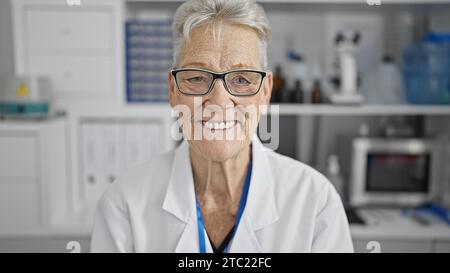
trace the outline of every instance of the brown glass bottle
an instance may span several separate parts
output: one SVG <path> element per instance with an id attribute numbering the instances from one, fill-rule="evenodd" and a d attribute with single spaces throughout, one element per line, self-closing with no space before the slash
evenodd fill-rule
<path id="1" fill-rule="evenodd" d="M 282 70 L 280 66 L 276 66 L 274 75 L 273 76 L 273 87 L 271 99 L 271 102 L 281 102 L 282 97 L 282 93 L 284 89 L 285 85 L 285 79 L 282 74 Z"/>
<path id="2" fill-rule="evenodd" d="M 293 103 L 303 103 L 304 97 L 303 99 L 304 93 L 304 92 L 302 88 L 302 84 L 300 80 L 299 79 L 295 81 L 294 89 L 292 89 L 290 93 L 291 97 L 290 101 Z"/>
<path id="3" fill-rule="evenodd" d="M 311 93 L 311 103 L 316 104 L 322 103 L 322 92 L 319 80 L 315 80 L 314 83 Z"/>

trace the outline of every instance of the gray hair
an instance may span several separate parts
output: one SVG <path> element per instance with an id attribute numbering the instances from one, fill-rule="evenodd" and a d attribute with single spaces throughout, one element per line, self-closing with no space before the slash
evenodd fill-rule
<path id="1" fill-rule="evenodd" d="M 271 33 L 269 22 L 262 7 L 253 0 L 189 0 L 181 5 L 177 10 L 174 16 L 173 27 L 173 39 L 174 45 L 173 66 L 176 67 L 179 63 L 182 44 L 185 39 L 188 40 L 193 29 L 200 26 L 207 25 L 213 27 L 213 33 L 220 32 L 220 25 L 225 22 L 248 27 L 256 31 L 260 41 L 261 63 L 265 69 L 268 65 L 267 54 L 267 45 L 269 41 Z"/>

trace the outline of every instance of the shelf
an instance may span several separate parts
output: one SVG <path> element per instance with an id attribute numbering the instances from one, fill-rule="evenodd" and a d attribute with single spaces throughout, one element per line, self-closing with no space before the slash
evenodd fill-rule
<path id="1" fill-rule="evenodd" d="M 361 4 L 370 6 L 366 0 L 258 0 L 257 2 L 263 3 L 274 4 L 284 4 L 288 3 L 297 4 Z M 388 4 L 449 4 L 450 0 L 380 0 L 381 5 Z M 123 0 L 126 2 L 150 2 L 161 3 L 166 2 L 177 3 L 181 3 L 185 1 L 179 0 Z M 373 2 L 377 2 L 374 0 L 367 0 Z"/>
<path id="2" fill-rule="evenodd" d="M 129 117 L 166 117 L 170 118 L 171 114 L 171 108 L 168 102 L 131 103 L 126 103 L 118 105 L 115 103 L 103 102 L 100 108 L 98 102 L 79 102 L 72 101 L 68 102 L 61 102 L 56 106 L 63 111 L 69 113 L 70 116 L 76 116 L 77 118 L 96 117 L 100 118 Z"/>
<path id="3" fill-rule="evenodd" d="M 279 115 L 340 115 L 344 116 L 385 115 L 425 115 L 450 116 L 450 105 L 355 105 L 351 106 L 324 104 L 321 105 L 307 104 L 283 103 L 279 104 L 272 103 L 271 106 L 279 107 Z M 59 105 L 72 113 L 76 112 L 78 117 L 115 117 L 119 116 L 124 117 L 161 117 L 170 118 L 172 112 L 169 103 L 139 103 L 127 104 L 119 106 L 114 104 L 103 103 L 101 108 L 95 103 L 82 103 L 80 104 L 72 103 L 68 105 Z"/>
<path id="4" fill-rule="evenodd" d="M 371 6 L 366 2 L 377 2 L 374 0 L 258 0 L 258 2 L 274 4 L 279 3 L 289 3 L 310 4 L 361 4 Z M 450 0 L 379 0 L 381 5 L 388 4 L 439 4 L 450 3 Z"/>
<path id="5" fill-rule="evenodd" d="M 435 106 L 429 105 L 373 105 L 351 106 L 323 105 L 299 104 L 275 104 L 279 106 L 279 111 L 280 115 L 349 115 L 353 116 L 376 115 L 450 115 L 450 105 Z"/>
<path id="6" fill-rule="evenodd" d="M 279 115 L 307 115 L 329 115 L 354 116 L 377 115 L 381 116 L 392 115 L 425 115 L 450 116 L 450 105 L 366 105 L 356 106 L 322 105 L 283 103 L 281 104 L 271 104 L 271 106 L 279 107 Z M 95 104 L 84 103 L 80 105 L 73 105 L 67 106 L 71 112 L 77 112 L 78 116 L 87 117 L 112 117 L 116 116 L 131 117 L 163 117 L 170 118 L 171 114 L 171 106 L 167 103 L 146 103 L 130 104 L 119 106 L 105 104 L 100 108 Z"/>

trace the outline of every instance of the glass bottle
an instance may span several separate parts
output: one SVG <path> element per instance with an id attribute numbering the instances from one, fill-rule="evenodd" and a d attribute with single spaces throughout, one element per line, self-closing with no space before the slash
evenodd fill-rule
<path id="1" fill-rule="evenodd" d="M 319 80 L 315 80 L 314 83 L 311 93 L 311 102 L 314 104 L 318 104 L 322 102 L 322 92 Z"/>
<path id="2" fill-rule="evenodd" d="M 303 99 L 304 93 L 302 86 L 301 80 L 299 79 L 298 78 L 295 82 L 294 89 L 292 89 L 290 94 L 291 96 L 291 97 L 290 101 L 293 103 L 303 103 Z"/>
<path id="3" fill-rule="evenodd" d="M 272 91 L 271 102 L 281 102 L 282 97 L 282 93 L 285 86 L 285 81 L 286 83 L 284 76 L 283 77 L 281 66 L 277 65 L 275 69 L 275 72 L 273 76 L 273 89 Z"/>

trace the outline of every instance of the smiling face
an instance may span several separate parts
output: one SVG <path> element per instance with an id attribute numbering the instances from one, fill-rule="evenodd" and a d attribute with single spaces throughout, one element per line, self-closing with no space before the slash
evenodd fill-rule
<path id="1" fill-rule="evenodd" d="M 233 96 L 226 89 L 222 80 L 217 79 L 209 93 L 202 97 L 185 95 L 179 91 L 174 78 L 170 73 L 168 78 L 170 102 L 172 107 L 183 106 L 185 110 L 182 115 L 181 121 L 184 134 L 190 145 L 191 149 L 206 158 L 215 161 L 223 161 L 235 156 L 241 151 L 248 147 L 259 122 L 259 109 L 261 105 L 268 105 L 272 88 L 272 73 L 268 72 L 257 94 L 250 96 Z M 249 28 L 231 24 L 222 24 L 220 31 L 220 36 L 215 38 L 211 27 L 204 26 L 195 28 L 191 33 L 190 39 L 184 42 L 182 46 L 178 68 L 199 68 L 219 73 L 239 69 L 247 69 L 262 70 L 261 63 L 260 41 L 256 32 Z M 234 77 L 229 80 L 241 85 L 247 78 Z M 188 79 L 195 83 L 199 78 Z"/>

